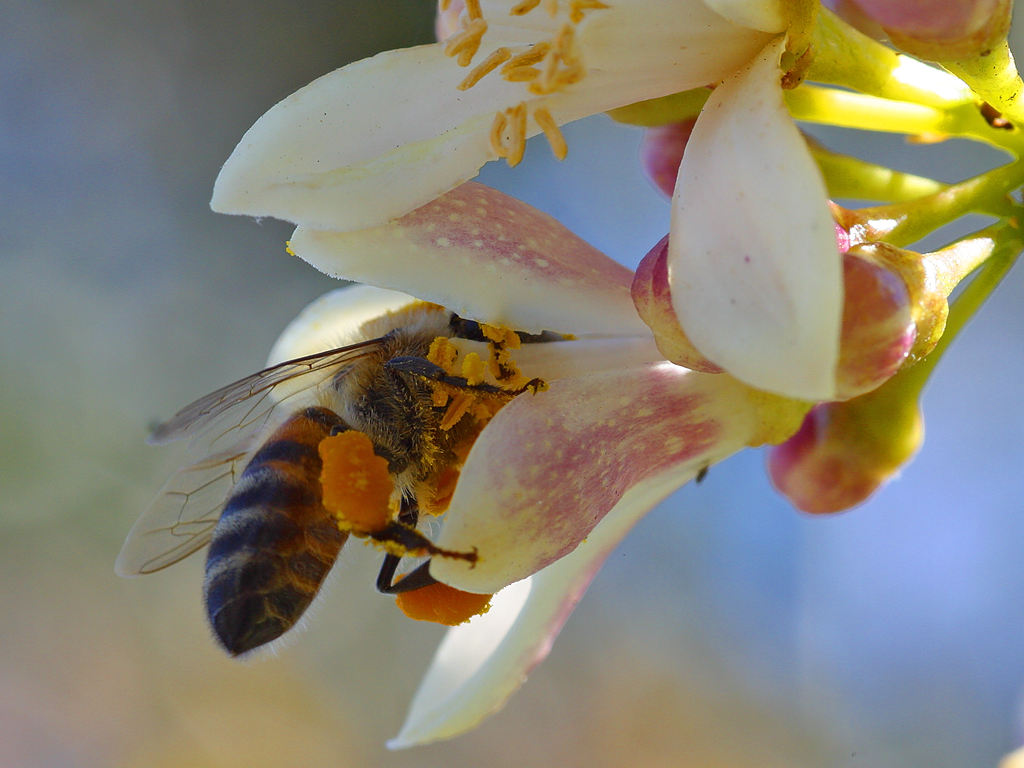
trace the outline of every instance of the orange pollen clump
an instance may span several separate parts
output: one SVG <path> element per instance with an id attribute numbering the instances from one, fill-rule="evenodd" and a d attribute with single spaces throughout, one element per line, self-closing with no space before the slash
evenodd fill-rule
<path id="1" fill-rule="evenodd" d="M 412 619 L 437 623 L 449 626 L 455 626 L 466 622 L 474 616 L 485 613 L 489 610 L 492 595 L 465 592 L 441 583 L 436 583 L 425 587 L 398 594 L 395 601 L 405 615 Z"/>
<path id="2" fill-rule="evenodd" d="M 394 485 L 388 469 L 388 462 L 375 454 L 371 440 L 362 432 L 350 430 L 323 439 L 317 447 L 322 463 L 320 479 L 322 491 L 322 503 L 325 509 L 336 517 L 340 528 L 357 534 L 377 531 L 386 527 L 391 521 L 393 513 L 391 502 Z"/>

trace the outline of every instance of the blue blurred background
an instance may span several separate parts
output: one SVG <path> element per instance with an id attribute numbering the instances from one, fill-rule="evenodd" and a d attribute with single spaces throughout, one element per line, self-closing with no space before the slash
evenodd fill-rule
<path id="1" fill-rule="evenodd" d="M 89 2 L 12 0 L 0 10 L 6 43 L 0 48 L 0 383 L 0 506 L 0 766 L 738 766 L 990 766 L 1022 740 L 1024 592 L 1022 470 L 1024 347 L 1020 270 L 1013 273 L 944 359 L 924 399 L 928 441 L 914 463 L 868 504 L 835 518 L 808 518 L 770 489 L 759 452 L 742 453 L 652 513 L 609 561 L 545 662 L 503 712 L 458 740 L 399 754 L 385 750 L 439 638 L 440 628 L 408 622 L 371 589 L 377 555 L 359 546 L 349 548 L 306 630 L 275 657 L 239 664 L 219 654 L 208 633 L 200 606 L 201 557 L 145 579 L 118 580 L 111 568 L 124 534 L 180 456 L 144 446 L 148 426 L 206 391 L 259 368 L 283 324 L 334 282 L 284 253 L 287 224 L 213 215 L 206 205 L 217 170 L 246 128 L 270 105 L 323 72 L 380 50 L 431 39 L 433 6 L 425 0 L 362 2 Z M 598 117 L 567 128 L 571 156 L 558 164 L 542 142 L 532 143 L 521 167 L 488 166 L 481 178 L 548 211 L 614 258 L 633 266 L 666 231 L 668 204 L 639 173 L 637 132 Z M 908 147 L 901 139 L 844 136 L 830 142 L 950 182 L 990 167 L 995 155 L 975 146 Z"/>

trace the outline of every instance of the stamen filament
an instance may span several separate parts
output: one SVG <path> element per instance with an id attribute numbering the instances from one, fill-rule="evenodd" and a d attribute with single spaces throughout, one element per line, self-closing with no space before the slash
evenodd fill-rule
<path id="1" fill-rule="evenodd" d="M 477 83 L 481 79 L 510 58 L 511 54 L 510 50 L 506 47 L 500 47 L 487 56 L 481 63 L 477 65 L 463 81 L 457 86 L 458 90 L 467 90 Z"/>

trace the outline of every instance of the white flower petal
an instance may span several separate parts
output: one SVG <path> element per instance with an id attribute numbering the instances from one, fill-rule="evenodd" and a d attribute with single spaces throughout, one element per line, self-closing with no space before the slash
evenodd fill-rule
<path id="1" fill-rule="evenodd" d="M 732 25 L 697 1 L 659 0 L 645 3 L 617 3 L 610 9 L 591 12 L 579 27 L 577 41 L 587 76 L 564 91 L 536 97 L 523 82 L 508 82 L 494 71 L 465 92 L 456 88 L 470 72 L 445 55 L 443 43 L 381 53 L 325 75 L 277 104 L 250 128 L 223 167 L 215 185 L 211 206 L 219 212 L 277 217 L 318 229 L 348 230 L 371 227 L 404 214 L 476 175 L 482 165 L 495 157 L 489 138 L 495 113 L 522 103 L 546 107 L 559 124 L 628 104 L 717 81 L 751 56 L 766 41 L 763 33 Z M 497 3 L 487 10 L 489 27 L 476 63 L 492 50 L 549 41 L 565 19 L 555 25 L 544 11 L 520 17 L 508 16 L 508 3 Z M 530 112 L 525 136 L 541 132 Z"/>
<path id="2" fill-rule="evenodd" d="M 645 335 L 646 328 L 637 316 L 630 295 L 631 272 L 581 240 L 553 218 L 521 202 L 483 185 L 467 183 L 429 204 L 389 224 L 353 232 L 332 232 L 298 228 L 290 242 L 294 253 L 329 275 L 406 291 L 449 308 L 463 316 L 528 331 L 554 330 L 579 334 L 600 333 Z"/>
<path id="3" fill-rule="evenodd" d="M 389 748 L 402 748 L 452 737 L 470 729 L 501 708 L 510 695 L 521 685 L 530 671 L 546 657 L 559 631 L 609 553 L 642 516 L 680 484 L 675 472 L 669 472 L 632 488 L 574 552 L 526 579 L 506 587 L 493 598 L 491 611 L 447 632 L 414 699 L 399 735 L 388 743 Z"/>
<path id="4" fill-rule="evenodd" d="M 441 581 L 469 592 L 492 593 L 547 566 L 575 549 L 630 488 L 667 471 L 680 486 L 701 468 L 736 451 L 751 439 L 756 429 L 756 409 L 743 386 L 727 376 L 695 373 L 663 363 L 551 381 L 547 391 L 519 396 L 497 414 L 476 441 L 463 468 L 437 544 L 452 551 L 477 551 L 476 563 L 440 558 L 433 559 L 430 573 Z"/>
<path id="5" fill-rule="evenodd" d="M 787 24 L 786 10 L 780 0 L 702 0 L 706 5 L 722 16 L 735 24 L 770 33 L 780 33 L 786 28 Z"/>
<path id="6" fill-rule="evenodd" d="M 487 138 L 495 110 L 515 101 L 516 86 L 497 80 L 487 88 L 464 94 L 455 87 L 467 74 L 443 53 L 442 43 L 382 53 L 342 68 L 320 78 L 275 105 L 250 128 L 221 170 L 210 205 L 218 212 L 275 217 L 322 228 L 355 229 L 379 224 L 423 204 L 475 175 L 483 164 L 494 157 Z"/>
<path id="7" fill-rule="evenodd" d="M 368 285 L 350 285 L 328 292 L 305 307 L 297 317 L 290 322 L 274 344 L 268 358 L 268 367 L 278 363 L 350 344 L 361 339 L 359 331 L 362 324 L 386 313 L 395 311 L 418 300 L 409 295 Z"/>
<path id="8" fill-rule="evenodd" d="M 686 148 L 674 197 L 668 263 L 674 309 L 687 336 L 705 356 L 738 378 L 758 388 L 804 399 L 830 399 L 834 394 L 843 297 L 841 263 L 823 180 L 783 103 L 777 63 L 784 43 L 781 39 L 766 48 L 752 65 L 715 89 L 698 120 Z"/>

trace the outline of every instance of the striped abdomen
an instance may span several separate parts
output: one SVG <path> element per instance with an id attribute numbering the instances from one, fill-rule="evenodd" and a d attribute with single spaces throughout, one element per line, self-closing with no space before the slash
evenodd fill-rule
<path id="1" fill-rule="evenodd" d="M 329 435 L 332 428 L 347 429 L 338 415 L 324 408 L 311 407 L 287 420 L 252 457 L 228 499 L 213 534 L 206 561 L 204 596 L 209 620 L 223 647 L 234 656 L 276 639 L 295 624 L 315 596 L 336 559 L 346 538 L 321 502 L 319 442 Z"/>

